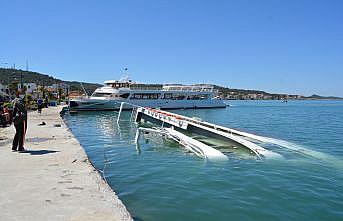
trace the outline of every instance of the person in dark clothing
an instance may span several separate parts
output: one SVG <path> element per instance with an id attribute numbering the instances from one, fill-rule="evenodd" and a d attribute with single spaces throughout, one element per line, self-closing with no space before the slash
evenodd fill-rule
<path id="1" fill-rule="evenodd" d="M 46 108 L 48 108 L 48 102 L 49 104 L 48 96 L 46 96 L 44 102 L 45 109 Z"/>
<path id="2" fill-rule="evenodd" d="M 43 101 L 40 97 L 37 101 L 38 109 L 38 113 L 41 113 L 43 106 Z"/>
<path id="3" fill-rule="evenodd" d="M 13 113 L 13 121 L 16 131 L 13 141 L 12 148 L 13 151 L 19 150 L 17 151 L 25 151 L 24 146 L 25 136 L 27 128 L 27 111 L 24 104 L 23 103 L 20 99 L 16 98 L 13 102 L 14 106 Z"/>

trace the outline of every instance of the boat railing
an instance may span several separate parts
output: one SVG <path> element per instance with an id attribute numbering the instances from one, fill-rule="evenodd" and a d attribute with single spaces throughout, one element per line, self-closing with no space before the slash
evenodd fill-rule
<path id="1" fill-rule="evenodd" d="M 215 92 L 218 90 L 214 90 L 213 86 L 209 86 L 189 85 L 167 85 L 153 84 L 149 85 L 139 84 L 131 84 L 129 87 L 129 89 L 134 90 L 140 90 L 145 91 L 143 90 L 169 91 L 173 91 L 192 92 Z"/>
<path id="2" fill-rule="evenodd" d="M 200 92 L 214 92 L 216 91 L 212 88 L 214 87 L 208 87 L 192 86 L 164 86 L 163 89 L 163 91 L 183 91 Z"/>
<path id="3" fill-rule="evenodd" d="M 134 90 L 162 90 L 163 86 L 158 84 L 154 85 L 156 84 L 150 84 L 152 85 L 146 84 L 148 85 L 142 84 L 131 84 L 129 87 L 129 89 Z"/>

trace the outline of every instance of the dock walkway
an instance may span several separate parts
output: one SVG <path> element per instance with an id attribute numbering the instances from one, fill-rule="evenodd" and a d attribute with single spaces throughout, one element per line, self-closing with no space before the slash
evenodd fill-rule
<path id="1" fill-rule="evenodd" d="M 0 220 L 12 221 L 17 220 L 32 220 L 36 221 L 45 220 L 56 221 L 99 220 L 133 220 L 123 204 L 90 163 L 83 149 L 59 116 L 61 107 L 51 107 L 43 110 L 41 115 L 35 112 L 28 113 L 28 129 L 26 137 L 26 144 L 27 152 L 20 153 L 11 151 L 11 143 L 15 131 L 13 126 L 6 128 L 0 128 Z M 38 126 L 43 120 L 47 124 L 43 126 Z"/>

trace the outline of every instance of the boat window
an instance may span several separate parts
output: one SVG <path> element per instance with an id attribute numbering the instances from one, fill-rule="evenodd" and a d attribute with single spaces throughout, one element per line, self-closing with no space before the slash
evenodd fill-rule
<path id="1" fill-rule="evenodd" d="M 160 94 L 156 93 L 136 93 L 132 95 L 130 99 L 158 99 Z"/>
<path id="2" fill-rule="evenodd" d="M 183 94 L 174 94 L 172 98 L 172 99 L 177 100 L 181 100 L 185 99 L 186 96 Z"/>
<path id="3" fill-rule="evenodd" d="M 196 95 L 189 95 L 187 98 L 187 100 L 203 100 L 208 99 L 208 94 L 198 94 Z"/>
<path id="4" fill-rule="evenodd" d="M 119 96 L 119 97 L 124 98 L 128 98 L 130 94 L 131 93 L 125 93 L 120 95 Z"/>
<path id="5" fill-rule="evenodd" d="M 111 93 L 101 93 L 97 92 L 93 94 L 92 97 L 110 97 L 111 95 Z"/>
<path id="6" fill-rule="evenodd" d="M 178 100 L 182 100 L 186 98 L 186 95 L 185 94 L 181 94 L 177 93 L 178 94 L 172 93 L 165 93 L 163 97 L 163 99 L 167 99 Z"/>
<path id="7" fill-rule="evenodd" d="M 163 99 L 171 99 L 172 97 L 172 93 L 165 93 L 163 97 Z"/>
<path id="8" fill-rule="evenodd" d="M 108 86 L 116 89 L 121 88 L 129 88 L 130 84 L 128 83 L 121 83 L 115 82 L 117 83 L 105 83 L 105 86 Z"/>

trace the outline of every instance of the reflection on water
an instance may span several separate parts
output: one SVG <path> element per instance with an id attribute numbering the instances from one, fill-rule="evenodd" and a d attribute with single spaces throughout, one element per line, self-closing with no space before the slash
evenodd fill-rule
<path id="1" fill-rule="evenodd" d="M 234 106 L 224 109 L 178 110 L 174 111 L 185 115 L 199 117 L 207 121 L 253 133 L 286 141 L 296 145 L 301 149 L 295 149 L 287 143 L 285 148 L 269 143 L 260 143 L 265 147 L 282 155 L 284 159 L 258 161 L 236 151 L 228 150 L 229 160 L 225 162 L 214 162 L 206 161 L 187 152 L 174 142 L 149 134 L 146 138 L 142 137 L 140 141 L 141 153 L 137 152 L 134 140 L 136 125 L 128 121 L 130 113 L 124 112 L 118 127 L 116 122 L 117 112 L 87 112 L 65 117 L 67 122 L 97 168 L 101 169 L 105 168 L 105 177 L 126 205 L 132 214 L 142 220 L 294 220 L 338 220 L 342 218 L 343 198 L 343 174 L 341 169 L 329 163 L 333 159 L 341 162 L 343 155 L 343 102 L 332 101 L 318 102 L 298 101 L 286 103 L 257 101 L 259 102 L 231 102 Z M 210 139 L 206 142 L 218 142 Z"/>

